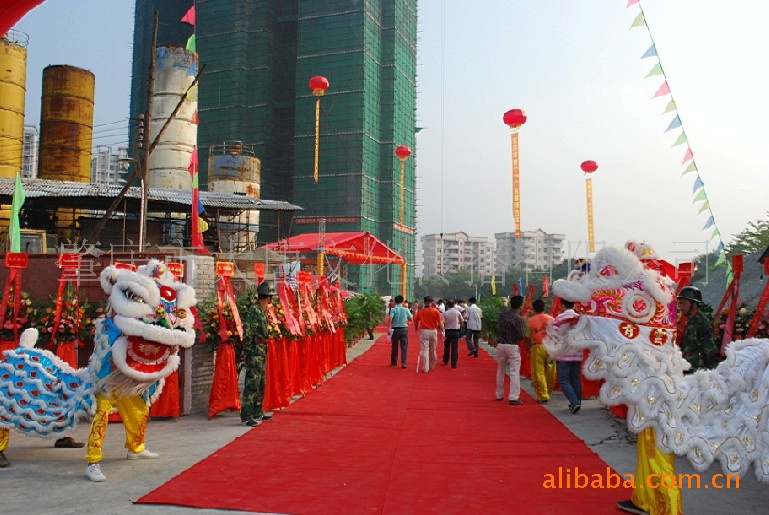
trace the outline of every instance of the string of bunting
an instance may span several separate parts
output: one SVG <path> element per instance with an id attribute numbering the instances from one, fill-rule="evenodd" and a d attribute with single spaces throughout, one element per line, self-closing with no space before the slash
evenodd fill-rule
<path id="1" fill-rule="evenodd" d="M 646 19 L 640 0 L 628 0 L 627 7 L 638 5 L 639 12 L 632 22 L 630 29 L 638 27 L 645 27 L 648 33 L 651 45 L 641 57 L 641 59 L 653 59 L 657 61 L 644 78 L 657 77 L 662 77 L 663 81 L 652 98 L 661 98 L 668 97 L 669 99 L 662 114 L 675 114 L 664 132 L 679 131 L 679 135 L 671 147 L 684 145 L 686 149 L 682 161 L 683 169 L 680 175 L 695 174 L 692 191 L 694 204 L 699 204 L 698 214 L 705 213 L 708 217 L 702 231 L 710 231 L 709 241 L 718 241 L 713 253 L 717 255 L 715 266 L 726 265 L 726 281 L 728 285 L 733 276 L 731 264 L 727 258 L 725 247 L 711 207 L 710 202 L 691 147 L 673 96 L 649 26 Z"/>

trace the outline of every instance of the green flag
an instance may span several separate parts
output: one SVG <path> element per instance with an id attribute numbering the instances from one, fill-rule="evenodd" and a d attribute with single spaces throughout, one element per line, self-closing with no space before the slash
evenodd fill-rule
<path id="1" fill-rule="evenodd" d="M 15 181 L 9 228 L 9 234 L 10 252 L 21 252 L 20 224 L 19 217 L 20 210 L 25 201 L 26 195 L 21 181 L 20 174 L 17 173 Z"/>

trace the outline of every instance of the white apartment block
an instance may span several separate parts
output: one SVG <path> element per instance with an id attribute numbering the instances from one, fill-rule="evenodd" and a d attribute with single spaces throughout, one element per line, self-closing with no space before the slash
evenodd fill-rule
<path id="1" fill-rule="evenodd" d="M 471 236 L 463 232 L 432 234 L 423 236 L 421 240 L 423 259 L 422 277 L 427 278 L 438 275 L 439 276 L 463 270 L 470 270 L 475 274 L 489 276 L 493 275 L 494 261 L 494 243 L 489 241 L 487 237 Z"/>
<path id="2" fill-rule="evenodd" d="M 512 266 L 522 270 L 546 270 L 553 266 L 561 264 L 564 258 L 564 246 L 565 234 L 552 234 L 546 233 L 539 228 L 535 231 L 522 231 L 520 237 L 516 238 L 514 232 L 495 233 L 496 247 L 496 271 L 501 274 Z"/>
<path id="3" fill-rule="evenodd" d="M 125 166 L 128 150 L 126 147 L 119 147 L 115 150 L 110 146 L 97 146 L 93 154 L 91 161 L 91 183 L 112 186 L 124 186 L 126 182 L 127 166 Z"/>
<path id="4" fill-rule="evenodd" d="M 32 126 L 24 125 L 22 165 L 22 178 L 31 179 L 37 177 L 39 142 L 39 132 L 37 126 Z"/>

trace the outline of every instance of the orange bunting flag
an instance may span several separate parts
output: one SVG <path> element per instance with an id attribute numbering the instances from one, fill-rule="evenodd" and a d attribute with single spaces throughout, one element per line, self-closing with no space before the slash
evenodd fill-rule
<path id="1" fill-rule="evenodd" d="M 670 89 L 668 84 L 666 80 L 660 87 L 654 95 L 653 98 L 654 98 L 670 94 Z"/>
<path id="2" fill-rule="evenodd" d="M 182 19 L 181 18 L 181 22 L 185 22 L 191 25 L 195 26 L 196 22 L 196 17 L 195 6 L 193 5 L 186 13 Z"/>

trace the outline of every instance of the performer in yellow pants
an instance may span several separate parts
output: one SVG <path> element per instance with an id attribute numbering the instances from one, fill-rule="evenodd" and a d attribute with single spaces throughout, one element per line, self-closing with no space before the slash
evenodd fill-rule
<path id="1" fill-rule="evenodd" d="M 4 454 L 4 450 L 8 447 L 10 436 L 10 430 L 2 428 L 0 428 L 0 468 L 5 468 L 11 465 L 9 461 L 8 461 Z"/>
<path id="2" fill-rule="evenodd" d="M 634 509 L 640 509 L 652 515 L 682 515 L 682 496 L 675 469 L 675 455 L 671 453 L 664 453 L 657 447 L 655 439 L 655 432 L 653 428 L 646 428 L 637 435 L 637 461 L 635 473 L 635 486 L 630 501 L 621 501 L 618 505 L 621 509 L 634 513 L 639 513 Z"/>
<path id="3" fill-rule="evenodd" d="M 145 440 L 146 428 L 149 418 L 149 407 L 146 402 L 141 396 L 125 397 L 114 399 L 109 399 L 97 392 L 96 396 L 97 408 L 91 426 L 88 440 L 86 457 L 88 464 L 86 471 L 87 477 L 93 481 L 99 482 L 107 480 L 100 470 L 99 462 L 103 459 L 102 445 L 106 434 L 109 415 L 113 407 L 117 407 L 123 422 L 126 435 L 125 447 L 128 451 L 127 459 L 156 459 L 158 455 L 145 449 Z"/>
<path id="4" fill-rule="evenodd" d="M 555 384 L 556 372 L 555 362 L 549 357 L 545 348 L 542 343 L 548 326 L 554 319 L 544 312 L 545 304 L 543 300 L 538 299 L 533 302 L 532 307 L 535 312 L 526 322 L 526 331 L 527 341 L 530 352 L 531 378 L 536 393 L 537 399 L 541 404 L 547 402 Z"/>

